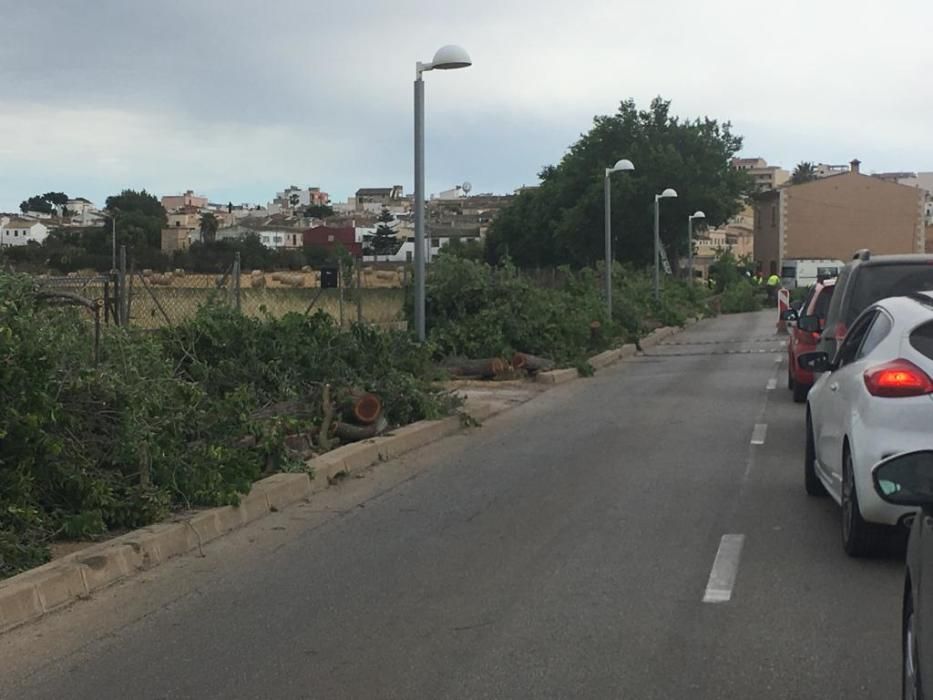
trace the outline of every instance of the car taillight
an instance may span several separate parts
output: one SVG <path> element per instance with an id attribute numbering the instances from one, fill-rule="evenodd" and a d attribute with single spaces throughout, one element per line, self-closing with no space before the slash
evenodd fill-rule
<path id="1" fill-rule="evenodd" d="M 908 360 L 900 359 L 870 368 L 864 372 L 864 380 L 868 390 L 873 396 L 884 397 L 907 397 L 918 396 L 933 393 L 933 381 L 924 371 Z"/>
<path id="2" fill-rule="evenodd" d="M 820 339 L 821 335 L 819 332 L 811 332 L 812 340 L 817 341 Z"/>

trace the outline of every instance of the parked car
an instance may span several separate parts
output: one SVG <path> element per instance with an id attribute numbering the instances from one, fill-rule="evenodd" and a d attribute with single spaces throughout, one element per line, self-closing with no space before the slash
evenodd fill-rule
<path id="1" fill-rule="evenodd" d="M 825 327 L 822 333 L 818 349 L 827 353 L 832 358 L 839 344 L 854 321 L 865 308 L 883 298 L 904 295 L 912 292 L 933 289 L 933 255 L 896 255 L 874 256 L 867 249 L 856 252 L 854 259 L 839 273 L 834 294 L 828 311 Z"/>
<path id="2" fill-rule="evenodd" d="M 836 277 L 846 264 L 844 261 L 828 259 L 803 259 L 799 260 L 786 260 L 782 262 L 781 281 L 782 286 L 787 289 L 805 288 L 830 277 Z"/>
<path id="3" fill-rule="evenodd" d="M 914 517 L 908 541 L 902 611 L 902 699 L 918 699 L 930 696 L 924 694 L 923 688 L 933 686 L 933 450 L 924 450 L 896 455 L 881 462 L 874 469 L 874 486 L 879 497 L 892 505 L 922 508 L 922 517 Z"/>
<path id="4" fill-rule="evenodd" d="M 793 393 L 793 400 L 798 403 L 805 402 L 807 394 L 815 379 L 813 372 L 799 368 L 797 360 L 800 355 L 816 350 L 835 288 L 836 280 L 832 278 L 813 285 L 799 310 L 791 309 L 784 317 L 789 321 L 788 357 L 788 387 Z"/>
<path id="5" fill-rule="evenodd" d="M 808 394 L 806 418 L 805 487 L 810 495 L 830 494 L 842 508 L 842 536 L 844 548 L 852 556 L 872 555 L 885 526 L 897 525 L 912 510 L 884 502 L 872 488 L 871 469 L 884 458 L 899 452 L 933 448 L 933 292 L 886 299 L 870 306 L 855 320 L 833 359 L 821 351 L 800 355 L 799 367 L 822 373 Z"/>

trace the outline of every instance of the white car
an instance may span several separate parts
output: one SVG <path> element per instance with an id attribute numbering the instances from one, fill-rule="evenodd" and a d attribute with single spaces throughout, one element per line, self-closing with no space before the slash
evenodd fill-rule
<path id="1" fill-rule="evenodd" d="M 844 548 L 852 557 L 874 554 L 886 526 L 893 526 L 917 510 L 884 502 L 873 489 L 872 468 L 882 460 L 897 453 L 933 448 L 933 292 L 922 292 L 908 296 L 887 298 L 867 308 L 852 325 L 831 362 L 824 351 L 800 355 L 800 368 L 822 372 L 807 396 L 805 479 L 807 494 L 832 496 L 842 508 L 842 535 Z"/>

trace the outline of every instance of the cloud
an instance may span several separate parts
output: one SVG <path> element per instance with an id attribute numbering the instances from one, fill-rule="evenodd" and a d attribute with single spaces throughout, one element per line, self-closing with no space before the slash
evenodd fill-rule
<path id="1" fill-rule="evenodd" d="M 926 117 L 933 111 L 933 92 L 923 89 L 933 68 L 925 28 L 933 24 L 933 2 L 902 0 L 881 4 L 864 0 L 788 0 L 779 6 L 752 5 L 734 0 L 603 1 L 507 0 L 484 4 L 397 0 L 392 3 L 357 0 L 161 0 L 96 0 L 92 4 L 61 0 L 0 0 L 6 39 L 0 47 L 0 209 L 8 209 L 33 192 L 59 189 L 99 199 L 123 187 L 144 185 L 160 193 L 192 187 L 217 199 L 265 200 L 286 184 L 316 184 L 342 199 L 358 187 L 392 183 L 411 188 L 411 88 L 416 60 L 428 60 L 442 43 L 460 43 L 470 50 L 475 64 L 469 70 L 426 74 L 429 191 L 470 178 L 478 191 L 504 191 L 531 181 L 542 164 L 554 163 L 597 114 L 613 112 L 622 98 L 634 97 L 643 105 L 658 93 L 671 100 L 676 114 L 731 119 L 746 139 L 747 152 L 790 167 L 799 159 L 845 161 L 858 155 L 869 169 L 933 169 L 933 142 Z"/>

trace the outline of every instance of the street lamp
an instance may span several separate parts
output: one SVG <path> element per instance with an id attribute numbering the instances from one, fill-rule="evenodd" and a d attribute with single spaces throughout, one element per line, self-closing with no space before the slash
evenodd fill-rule
<path id="1" fill-rule="evenodd" d="M 706 217 L 705 213 L 698 210 L 692 215 L 688 217 L 688 269 L 690 282 L 691 286 L 694 282 L 693 257 L 693 221 L 696 219 L 705 219 Z"/>
<path id="2" fill-rule="evenodd" d="M 634 164 L 629 159 L 619 159 L 612 168 L 606 168 L 604 176 L 605 218 L 605 293 L 607 313 L 610 322 L 612 318 L 612 264 L 611 231 L 610 176 L 613 172 L 626 171 L 634 171 Z"/>
<path id="3" fill-rule="evenodd" d="M 657 302 L 660 298 L 660 246 L 659 223 L 659 203 L 662 198 L 675 198 L 678 196 L 676 191 L 671 188 L 667 188 L 661 193 L 655 195 L 654 239 L 654 297 Z"/>
<path id="4" fill-rule="evenodd" d="M 422 77 L 423 72 L 433 70 L 449 70 L 469 67 L 473 62 L 465 49 L 454 45 L 447 45 L 439 49 L 430 63 L 416 62 L 416 79 L 414 83 L 414 140 L 415 218 L 415 323 L 418 340 L 422 342 L 426 339 L 425 324 L 425 239 L 424 216 L 425 187 L 424 176 L 424 85 Z"/>

